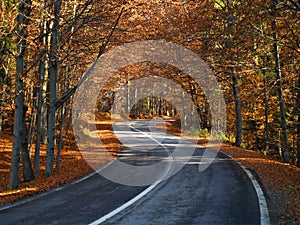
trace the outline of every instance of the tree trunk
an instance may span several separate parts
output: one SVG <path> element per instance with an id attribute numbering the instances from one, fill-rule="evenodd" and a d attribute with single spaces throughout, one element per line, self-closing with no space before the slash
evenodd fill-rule
<path id="1" fill-rule="evenodd" d="M 4 109 L 5 95 L 5 90 L 4 88 L 1 99 L 0 114 L 0 133 L 3 129 L 3 124 L 4 116 L 3 118 Z"/>
<path id="2" fill-rule="evenodd" d="M 49 58 L 49 67 L 50 89 L 50 100 L 49 107 L 48 130 L 48 143 L 47 147 L 46 168 L 46 174 L 49 175 L 53 173 L 54 151 L 55 146 L 56 130 L 55 126 L 56 124 L 56 93 L 57 89 L 56 84 L 57 86 L 58 64 L 58 56 L 57 54 L 59 38 L 58 30 L 59 26 L 59 16 L 61 4 L 61 0 L 57 0 L 54 4 L 54 19 L 52 28 L 53 30 L 51 37 L 50 49 Z"/>
<path id="3" fill-rule="evenodd" d="M 270 142 L 269 137 L 269 108 L 268 101 L 267 88 L 267 84 L 266 71 L 265 66 L 262 70 L 264 79 L 264 94 L 265 112 L 265 153 L 263 154 L 267 155 L 266 154 L 269 150 L 269 146 Z"/>
<path id="4" fill-rule="evenodd" d="M 59 139 L 58 147 L 57 152 L 56 164 L 56 168 L 60 167 L 59 166 L 60 158 L 61 154 L 61 150 L 63 146 L 62 143 L 63 145 L 63 132 L 65 124 L 66 110 L 66 103 L 63 103 L 63 105 L 61 109 L 61 116 L 62 114 L 61 123 Z"/>
<path id="5" fill-rule="evenodd" d="M 35 154 L 34 159 L 34 172 L 35 174 L 39 174 L 40 170 L 40 155 L 41 135 L 42 115 L 43 95 L 43 88 L 42 88 L 44 80 L 45 67 L 44 62 L 45 58 L 44 55 L 41 59 L 39 67 L 39 80 L 38 97 L 37 110 L 36 123 L 37 125 L 36 138 Z"/>
<path id="6" fill-rule="evenodd" d="M 297 129 L 297 166 L 300 167 L 300 76 L 298 73 L 298 83 L 297 92 L 298 90 L 297 99 L 297 114 L 298 118 Z"/>
<path id="7" fill-rule="evenodd" d="M 269 149 L 270 142 L 269 133 L 269 108 L 268 99 L 268 95 L 267 90 L 268 92 L 268 85 L 266 73 L 267 67 L 266 69 L 267 64 L 266 66 L 265 46 L 265 41 L 263 44 L 261 58 L 262 56 L 262 68 L 261 70 L 263 75 L 264 91 L 264 95 L 265 113 L 265 148 L 264 153 L 265 155 L 268 153 Z M 261 33 L 263 37 L 263 28 L 261 28 L 262 29 Z"/>
<path id="8" fill-rule="evenodd" d="M 61 153 L 61 150 L 63 146 L 63 132 L 65 125 L 66 111 L 67 113 L 66 106 L 66 102 L 64 102 L 61 108 L 61 124 L 59 138 L 57 153 L 56 162 L 56 168 L 60 167 L 59 166 Z M 67 71 L 66 69 L 65 74 L 63 86 L 63 90 L 65 94 L 67 87 Z"/>
<path id="9" fill-rule="evenodd" d="M 230 13 L 227 23 L 228 23 L 228 48 L 230 56 L 230 63 L 233 65 L 231 73 L 233 91 L 235 103 L 235 112 L 236 122 L 235 140 L 235 144 L 236 146 L 240 146 L 242 142 L 242 120 L 241 101 L 239 91 L 239 84 L 236 65 L 236 61 L 235 56 L 232 50 L 233 48 L 233 43 L 232 38 L 234 34 L 234 19 L 233 6 L 232 0 L 228 1 L 228 9 Z"/>
<path id="10" fill-rule="evenodd" d="M 235 101 L 235 106 L 236 124 L 235 146 L 240 146 L 242 142 L 242 118 L 241 107 L 241 103 L 239 91 L 238 76 L 237 76 L 235 68 L 234 67 L 233 72 L 232 79 L 233 89 Z"/>
<path id="11" fill-rule="evenodd" d="M 18 187 L 19 180 L 18 182 L 20 159 L 20 154 L 22 135 L 22 121 L 23 117 L 24 97 L 24 86 L 23 82 L 24 64 L 24 55 L 26 47 L 26 27 L 27 19 L 30 15 L 30 10 L 31 0 L 20 0 L 18 6 L 18 13 L 17 17 L 18 27 L 18 54 L 16 57 L 16 94 L 14 120 L 14 133 L 13 131 L 14 136 L 12 152 L 12 160 L 10 174 L 9 188 L 14 189 Z"/>
<path id="12" fill-rule="evenodd" d="M 36 125 L 37 123 L 36 140 L 35 152 L 34 161 L 34 173 L 39 175 L 40 171 L 40 148 L 42 137 L 42 131 L 41 133 L 42 125 L 42 117 L 43 97 L 43 88 L 45 73 L 45 51 L 43 48 L 40 53 L 42 56 L 40 60 L 39 65 L 38 77 L 39 83 L 37 101 L 37 108 Z M 44 9 L 46 4 L 44 0 L 43 3 L 42 16 L 41 14 L 42 19 L 41 20 L 40 31 L 40 35 L 44 35 L 45 31 L 45 13 Z M 41 45 L 45 47 L 46 45 L 46 37 L 43 37 L 41 41 Z"/>
<path id="13" fill-rule="evenodd" d="M 42 85 L 42 91 L 41 89 L 42 94 L 42 98 L 41 117 L 41 140 L 43 144 L 49 144 L 47 143 L 48 127 L 48 107 L 47 102 L 49 102 L 49 98 L 48 75 L 48 70 L 45 69 L 46 68 L 48 68 L 48 61 L 45 56 L 43 63 L 44 63 L 43 68 L 44 66 L 44 76 L 43 80 L 44 82 Z"/>
<path id="14" fill-rule="evenodd" d="M 17 94 L 15 102 L 16 102 L 15 106 L 14 119 L 14 131 L 13 133 L 14 135 L 12 153 L 12 160 L 10 173 L 10 177 L 9 188 L 12 189 L 16 189 L 18 186 L 19 169 L 20 163 L 20 159 L 21 137 L 21 128 L 23 112 L 24 101 L 23 90 L 23 82 L 21 78 L 21 77 L 23 73 L 23 56 L 24 50 L 20 49 L 25 47 L 26 46 L 21 44 L 21 42 L 25 44 L 25 40 L 20 41 L 19 51 L 20 50 L 21 50 L 20 54 L 17 57 L 16 64 L 17 62 L 17 67 L 16 88 L 16 92 Z M 20 13 L 22 12 L 20 9 Z"/>
<path id="15" fill-rule="evenodd" d="M 34 179 L 34 175 L 33 172 L 30 158 L 28 152 L 28 137 L 29 135 L 28 130 L 26 127 L 26 114 L 27 108 L 25 105 L 23 108 L 23 115 L 21 129 L 21 136 L 22 140 L 21 147 L 22 158 L 23 168 L 23 181 L 26 182 L 30 181 Z"/>
<path id="16" fill-rule="evenodd" d="M 289 162 L 290 157 L 289 156 L 289 144 L 288 139 L 287 128 L 285 110 L 285 105 L 282 93 L 282 84 L 281 71 L 280 62 L 279 49 L 279 45 L 277 33 L 276 9 L 276 1 L 272 0 L 271 3 L 272 14 L 273 18 L 272 22 L 273 42 L 274 51 L 275 65 L 275 69 L 277 81 L 278 91 L 278 96 L 280 104 L 280 109 L 281 121 L 283 140 L 283 151 L 282 155 L 283 159 L 285 162 Z"/>

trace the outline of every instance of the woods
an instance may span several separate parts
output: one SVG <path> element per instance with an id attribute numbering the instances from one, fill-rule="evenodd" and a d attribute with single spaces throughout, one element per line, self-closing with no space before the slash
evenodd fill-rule
<path id="1" fill-rule="evenodd" d="M 29 0 L 1 0 L 0 65 L 0 132 L 13 132 L 14 139 L 12 153 L 9 188 L 13 189 L 18 187 L 19 181 L 20 165 L 22 165 L 24 181 L 28 181 L 41 172 L 40 158 L 40 145 L 47 145 L 47 157 L 44 174 L 49 177 L 59 166 L 60 153 L 63 143 L 63 138 L 71 129 L 71 115 L 72 97 L 83 73 L 94 60 L 100 57 L 102 53 L 122 44 L 138 40 L 163 40 L 179 44 L 198 54 L 213 70 L 220 84 L 226 101 L 227 121 L 227 130 L 222 140 L 233 142 L 237 146 L 253 149 L 282 161 L 300 166 L 300 91 L 299 58 L 300 47 L 299 32 L 299 16 L 300 2 L 295 0 L 241 1 L 230 0 L 180 1 L 105 1 L 91 0 L 77 1 L 45 0 L 41 1 Z M 146 75 L 166 77 L 179 84 L 186 92 L 190 94 L 199 114 L 200 127 L 195 132 L 199 134 L 209 133 L 211 125 L 208 103 L 203 92 L 190 77 L 169 65 L 160 65 L 149 62 L 129 66 L 120 71 L 107 84 L 105 90 L 100 90 L 98 110 L 110 112 L 116 94 L 123 88 L 129 88 L 130 81 Z M 166 100 L 149 96 L 130 109 L 132 118 L 140 116 L 176 116 L 176 110 Z"/>

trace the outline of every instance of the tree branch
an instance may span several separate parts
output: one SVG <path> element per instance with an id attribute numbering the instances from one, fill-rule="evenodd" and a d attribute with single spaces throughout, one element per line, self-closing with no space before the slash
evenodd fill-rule
<path id="1" fill-rule="evenodd" d="M 64 94 L 61 98 L 57 99 L 55 104 L 56 106 L 56 108 L 58 108 L 70 98 L 75 92 L 80 85 L 87 79 L 89 72 L 87 72 L 79 81 L 74 87 Z M 98 53 L 96 60 L 100 58 L 100 57 L 103 53 L 109 42 L 118 24 L 122 14 L 123 14 L 124 8 L 123 6 L 114 24 L 110 33 L 107 38 L 101 46 Z M 88 69 L 90 70 L 93 68 L 95 63 Z"/>

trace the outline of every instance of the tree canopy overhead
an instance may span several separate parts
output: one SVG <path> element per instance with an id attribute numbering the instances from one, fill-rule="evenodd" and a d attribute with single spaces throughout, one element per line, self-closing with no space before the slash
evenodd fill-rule
<path id="1" fill-rule="evenodd" d="M 47 173 L 51 176 L 54 166 L 54 158 L 58 169 L 61 142 L 63 131 L 68 129 L 71 115 L 72 96 L 84 72 L 93 61 L 104 52 L 122 44 L 140 40 L 162 40 L 182 45 L 199 55 L 213 70 L 223 91 L 226 102 L 227 118 L 227 130 L 224 136 L 224 140 L 233 142 L 237 145 L 257 150 L 299 166 L 300 148 L 300 91 L 299 58 L 300 45 L 299 36 L 299 2 L 292 0 L 249 1 L 219 0 L 174 1 L 170 0 L 110 1 L 87 0 L 83 1 L 72 0 L 68 1 L 2 0 L 1 4 L 0 37 L 0 132 L 12 131 L 13 127 L 11 123 L 14 112 L 15 142 L 14 156 L 11 187 L 15 188 L 18 184 L 17 177 L 20 159 L 21 143 L 18 143 L 20 132 L 24 127 L 22 116 L 25 112 L 26 139 L 33 140 L 27 144 L 30 150 L 35 142 L 35 149 L 30 156 L 35 158 L 33 167 L 34 173 L 39 173 L 39 145 L 44 144 L 48 145 Z M 115 76 L 99 94 L 99 108 L 110 110 L 118 87 L 128 85 L 130 81 L 139 78 L 141 73 L 156 76 L 168 77 L 182 86 L 192 97 L 200 116 L 200 129 L 210 129 L 209 107 L 202 90 L 194 82 L 191 78 L 172 66 L 146 63 L 126 67 Z M 149 99 L 139 102 L 141 110 L 136 112 L 163 114 L 166 110 L 159 110 L 160 106 L 171 107 L 161 99 Z M 151 105 L 157 106 L 155 110 L 144 110 Z M 22 107 L 27 106 L 26 113 Z"/>

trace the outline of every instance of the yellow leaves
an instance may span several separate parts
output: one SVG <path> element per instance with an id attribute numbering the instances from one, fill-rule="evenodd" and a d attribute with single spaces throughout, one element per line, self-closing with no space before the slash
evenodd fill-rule
<path id="1" fill-rule="evenodd" d="M 0 195 L 1 197 L 10 195 L 22 193 L 22 192 L 24 193 L 33 192 L 38 190 L 39 189 L 35 187 L 29 188 L 25 187 L 27 188 L 23 188 L 15 190 L 5 191 L 0 193 Z"/>

